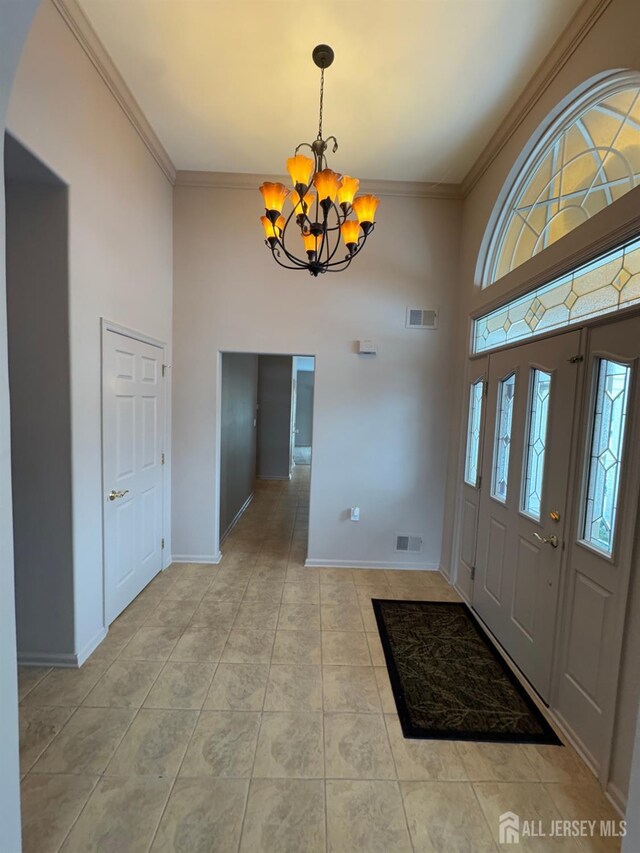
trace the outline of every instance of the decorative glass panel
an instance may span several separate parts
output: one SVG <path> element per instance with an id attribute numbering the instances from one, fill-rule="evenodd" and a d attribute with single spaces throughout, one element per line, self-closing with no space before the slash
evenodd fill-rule
<path id="1" fill-rule="evenodd" d="M 541 503 L 547 435 L 551 381 L 551 374 L 535 368 L 532 372 L 531 393 L 529 415 L 529 432 L 526 453 L 526 465 L 522 501 L 522 511 L 539 520 L 541 509 Z"/>
<path id="2" fill-rule="evenodd" d="M 465 482 L 476 488 L 478 484 L 478 473 L 480 442 L 482 407 L 484 384 L 483 380 L 479 379 L 471 385 L 470 390 L 467 443 L 465 466 Z"/>
<path id="3" fill-rule="evenodd" d="M 498 412 L 494 452 L 492 486 L 491 495 L 504 503 L 506 501 L 509 464 L 514 396 L 515 392 L 515 373 L 500 382 L 498 397 Z"/>
<path id="4" fill-rule="evenodd" d="M 589 466 L 583 537 L 588 544 L 608 554 L 612 554 L 620 483 L 622 456 L 628 405 L 630 370 L 628 365 L 602 359 L 599 363 L 593 422 L 593 430 Z"/>
<path id="5" fill-rule="evenodd" d="M 534 337 L 553 330 L 569 326 L 640 303 L 640 238 L 615 250 L 493 311 L 474 321 L 473 349 L 476 353 L 489 350 L 521 340 Z"/>
<path id="6" fill-rule="evenodd" d="M 491 284 L 574 229 L 640 183 L 640 89 L 626 81 L 624 89 L 602 97 L 585 107 L 579 115 L 570 119 L 534 154 L 521 185 L 512 194 L 510 204 L 501 217 L 488 268 L 487 284 Z"/>

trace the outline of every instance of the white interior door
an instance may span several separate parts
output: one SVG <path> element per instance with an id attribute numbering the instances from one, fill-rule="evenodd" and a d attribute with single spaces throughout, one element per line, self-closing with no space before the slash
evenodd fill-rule
<path id="1" fill-rule="evenodd" d="M 484 450 L 483 454 L 473 606 L 543 698 L 548 700 L 560 578 L 561 557 L 564 546 L 567 489 L 578 369 L 579 331 L 524 345 L 490 355 Z"/>
<path id="2" fill-rule="evenodd" d="M 109 625 L 162 568 L 164 394 L 163 389 L 162 348 L 106 329 L 103 338 L 103 460 L 105 564 L 105 614 Z"/>
<path id="3" fill-rule="evenodd" d="M 613 725 L 627 597 L 637 520 L 640 471 L 640 316 L 597 327 L 590 331 L 584 414 L 581 425 L 580 467 L 576 492 L 577 504 L 568 561 L 568 579 L 563 618 L 564 636 L 557 701 L 557 709 L 579 740 L 605 783 Z"/>

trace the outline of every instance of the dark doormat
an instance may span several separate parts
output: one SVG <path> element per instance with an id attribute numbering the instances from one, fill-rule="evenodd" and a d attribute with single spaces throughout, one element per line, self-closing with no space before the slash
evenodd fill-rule
<path id="1" fill-rule="evenodd" d="M 465 604 L 455 603 L 372 599 L 373 604 L 399 718 L 405 738 L 442 739 L 562 745 L 559 739 Z"/>

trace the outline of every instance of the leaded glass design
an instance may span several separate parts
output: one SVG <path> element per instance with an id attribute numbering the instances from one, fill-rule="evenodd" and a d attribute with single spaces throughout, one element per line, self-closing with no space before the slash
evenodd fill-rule
<path id="1" fill-rule="evenodd" d="M 489 313 L 474 321 L 473 350 L 478 353 L 575 324 L 640 303 L 640 238 L 618 248 Z"/>
<path id="2" fill-rule="evenodd" d="M 593 420 L 593 427 L 589 465 L 583 536 L 586 543 L 608 554 L 612 553 L 613 547 L 627 412 L 631 371 L 629 366 L 604 359 L 599 361 Z"/>
<path id="3" fill-rule="evenodd" d="M 526 451 L 526 464 L 522 500 L 522 511 L 536 519 L 540 519 L 545 457 L 549 411 L 549 404 L 551 384 L 551 374 L 535 368 L 532 372 L 530 396 L 528 441 Z"/>
<path id="4" fill-rule="evenodd" d="M 478 472 L 480 443 L 482 408 L 484 385 L 483 379 L 479 379 L 471 384 L 470 391 L 468 424 L 466 457 L 465 462 L 465 482 L 474 487 L 478 486 Z"/>
<path id="5" fill-rule="evenodd" d="M 559 132 L 538 152 L 528 173 L 530 177 L 516 193 L 501 221 L 501 227 L 492 261 L 489 268 L 488 283 L 494 282 L 574 229 L 632 189 L 640 183 L 640 88 L 633 86 L 609 95 L 589 106 L 571 123 Z"/>
<path id="6" fill-rule="evenodd" d="M 515 373 L 500 382 L 498 396 L 498 413 L 494 453 L 492 484 L 491 495 L 502 502 L 506 502 L 508 480 L 514 395 L 515 395 Z"/>

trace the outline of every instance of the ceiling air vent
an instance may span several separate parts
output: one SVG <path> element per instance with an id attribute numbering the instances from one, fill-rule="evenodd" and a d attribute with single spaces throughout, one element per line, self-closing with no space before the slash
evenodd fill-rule
<path id="1" fill-rule="evenodd" d="M 406 328 L 417 329 L 436 329 L 438 325 L 438 309 L 421 309 L 407 308 L 406 317 Z"/>
<path id="2" fill-rule="evenodd" d="M 400 552 L 404 552 L 417 553 L 422 552 L 423 544 L 423 540 L 421 536 L 400 534 L 396 538 L 396 542 L 395 551 Z"/>

